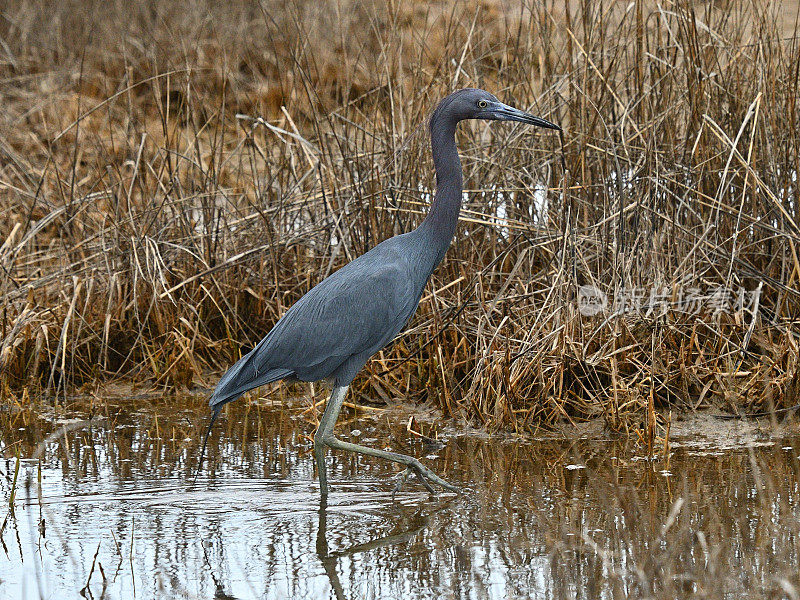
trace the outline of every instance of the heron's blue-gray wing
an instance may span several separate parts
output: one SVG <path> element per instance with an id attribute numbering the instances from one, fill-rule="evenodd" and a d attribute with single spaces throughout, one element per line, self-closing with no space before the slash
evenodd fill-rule
<path id="1" fill-rule="evenodd" d="M 360 357 L 364 360 L 389 343 L 406 324 L 416 309 L 424 283 L 416 281 L 405 257 L 389 244 L 381 244 L 336 272 L 316 286 L 291 307 L 268 334 L 252 351 L 237 362 L 221 379 L 211 399 L 211 404 L 216 406 L 232 400 L 248 390 L 290 376 L 310 382 L 333 376 L 343 365 Z"/>

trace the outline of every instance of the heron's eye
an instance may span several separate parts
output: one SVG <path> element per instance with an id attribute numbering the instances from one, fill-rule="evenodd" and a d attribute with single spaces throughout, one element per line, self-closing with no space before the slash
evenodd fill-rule
<path id="1" fill-rule="evenodd" d="M 486 108 L 488 104 L 485 100 L 479 100 L 477 104 L 478 107 L 481 108 Z"/>

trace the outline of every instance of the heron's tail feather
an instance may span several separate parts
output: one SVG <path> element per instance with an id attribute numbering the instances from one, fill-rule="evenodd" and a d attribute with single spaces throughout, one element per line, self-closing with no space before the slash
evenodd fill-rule
<path id="1" fill-rule="evenodd" d="M 209 402 L 212 409 L 218 410 L 227 403 L 235 400 L 243 394 L 248 391 L 267 384 L 284 379 L 293 375 L 293 371 L 286 369 L 269 369 L 257 375 L 247 374 L 246 364 L 241 364 L 242 360 L 233 366 L 223 377 L 215 389 Z"/>

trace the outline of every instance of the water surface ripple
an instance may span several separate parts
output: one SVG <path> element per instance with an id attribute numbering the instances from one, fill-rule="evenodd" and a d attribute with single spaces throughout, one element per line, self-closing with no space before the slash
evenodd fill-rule
<path id="1" fill-rule="evenodd" d="M 287 408 L 237 408 L 229 413 L 210 440 L 209 469 L 192 482 L 204 412 L 195 405 L 178 409 L 158 404 L 141 411 L 110 410 L 108 416 L 77 427 L 31 417 L 24 424 L 10 422 L 3 432 L 4 446 L 19 448 L 21 460 L 14 507 L 3 524 L 0 566 L 0 598 L 121 598 L 396 599 L 400 598 L 515 599 L 664 597 L 788 597 L 799 591 L 800 524 L 798 505 L 798 439 L 786 432 L 776 435 L 769 424 L 696 422 L 674 441 L 669 462 L 645 460 L 641 446 L 613 438 L 533 441 L 454 436 L 441 447 L 430 446 L 383 418 L 350 420 L 341 429 L 341 437 L 415 454 L 466 491 L 460 496 L 445 494 L 432 498 L 413 480 L 392 501 L 394 466 L 366 457 L 329 454 L 332 491 L 327 506 L 320 503 L 311 450 L 312 425 Z M 10 496 L 16 463 L 8 451 L 2 467 L 4 498 Z M 719 438 L 702 434 L 713 427 L 727 428 Z M 41 449 L 41 463 L 31 458 Z"/>

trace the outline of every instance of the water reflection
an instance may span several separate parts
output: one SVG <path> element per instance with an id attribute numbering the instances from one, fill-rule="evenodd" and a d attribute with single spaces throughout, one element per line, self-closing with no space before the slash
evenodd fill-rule
<path id="1" fill-rule="evenodd" d="M 204 414 L 199 401 L 179 406 L 155 403 L 137 411 L 108 402 L 102 418 L 86 423 L 40 419 L 19 413 L 3 423 L 2 487 L 8 499 L 16 467 L 15 453 L 32 460 L 40 441 L 50 437 L 38 460 L 21 461 L 16 500 L 0 535 L 5 560 L 0 560 L 0 598 L 80 598 L 133 598 L 336 598 L 506 598 L 741 597 L 752 592 L 786 598 L 799 589 L 800 535 L 798 440 L 765 430 L 748 433 L 732 445 L 710 443 L 675 449 L 668 465 L 644 460 L 637 446 L 612 439 L 527 442 L 457 437 L 433 454 L 400 426 L 388 428 L 384 419 L 351 421 L 342 427 L 341 437 L 426 457 L 431 466 L 468 490 L 464 495 L 431 498 L 412 481 L 392 502 L 393 466 L 361 456 L 332 453 L 329 471 L 333 488 L 327 504 L 320 505 L 311 449 L 312 426 L 297 409 L 251 405 L 230 413 L 209 441 L 209 470 L 191 485 Z"/>
<path id="2" fill-rule="evenodd" d="M 337 600 L 346 598 L 344 589 L 339 579 L 338 571 L 340 558 L 354 556 L 382 548 L 406 543 L 412 540 L 427 524 L 428 520 L 420 508 L 416 509 L 409 523 L 403 526 L 407 529 L 378 537 L 367 542 L 356 544 L 347 548 L 331 551 L 328 544 L 327 518 L 328 500 L 323 497 L 320 501 L 319 515 L 316 542 L 316 553 L 330 582 L 331 588 Z"/>

